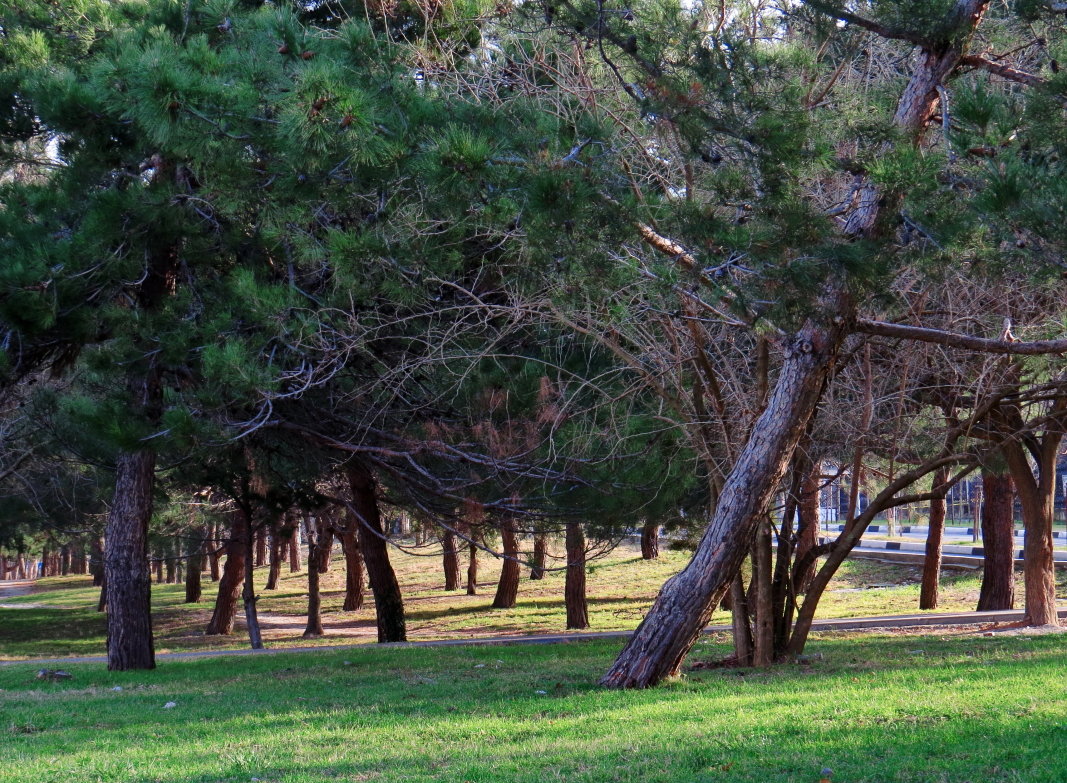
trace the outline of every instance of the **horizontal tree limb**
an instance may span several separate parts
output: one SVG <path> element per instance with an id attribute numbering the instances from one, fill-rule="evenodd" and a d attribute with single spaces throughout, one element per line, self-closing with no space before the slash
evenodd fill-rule
<path id="1" fill-rule="evenodd" d="M 1067 339 L 1031 341 L 1015 341 L 983 338 L 936 329 L 884 322 L 860 318 L 856 320 L 855 328 L 858 332 L 878 336 L 919 341 L 950 347 L 987 353 L 1018 355 L 1039 355 L 1067 353 Z"/>

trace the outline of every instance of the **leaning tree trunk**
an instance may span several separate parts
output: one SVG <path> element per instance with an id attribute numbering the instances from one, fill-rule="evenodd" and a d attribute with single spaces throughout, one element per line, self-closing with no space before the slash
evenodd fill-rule
<path id="1" fill-rule="evenodd" d="M 357 518 L 359 541 L 375 602 L 379 643 L 406 641 L 406 628 L 403 602 L 398 581 L 389 560 L 388 545 L 382 523 L 376 492 L 376 483 L 369 469 L 356 459 L 345 468 L 351 489 L 353 510 Z"/>
<path id="2" fill-rule="evenodd" d="M 641 546 L 642 559 L 649 560 L 658 558 L 659 552 L 659 536 L 660 526 L 658 522 L 650 521 L 646 521 L 642 527 L 641 538 L 640 542 Z"/>
<path id="3" fill-rule="evenodd" d="M 341 538 L 343 551 L 346 563 L 346 589 L 343 611 L 354 611 L 362 608 L 364 600 L 364 574 L 362 554 L 360 550 L 357 532 L 359 524 L 352 513 L 348 510 L 346 530 Z"/>
<path id="4" fill-rule="evenodd" d="M 502 519 L 499 529 L 501 534 L 503 561 L 496 594 L 492 603 L 492 608 L 513 608 L 516 603 L 520 577 L 519 555 L 518 540 L 515 521 L 512 517 L 508 516 Z"/>
<path id="5" fill-rule="evenodd" d="M 444 590 L 449 591 L 459 590 L 460 576 L 460 569 L 455 532 L 450 528 L 444 526 L 442 538 L 443 553 L 442 553 L 445 582 Z"/>
<path id="6" fill-rule="evenodd" d="M 148 560 L 148 527 L 152 513 L 155 470 L 155 453 L 149 449 L 136 452 L 121 454 L 117 460 L 114 497 L 106 524 L 104 561 L 107 614 L 107 653 L 109 670 L 118 671 L 155 668 L 151 614 L 151 579 Z"/>
<path id="7" fill-rule="evenodd" d="M 794 450 L 820 398 L 824 384 L 846 331 L 844 327 L 850 309 L 838 293 L 830 307 L 830 327 L 809 323 L 785 346 L 783 366 L 773 393 L 724 484 L 713 517 L 689 565 L 663 586 L 652 608 L 600 683 L 609 687 L 648 687 L 677 672 L 683 659 L 695 643 L 750 548 L 759 521 L 768 513 L 768 508 Z"/>
<path id="8" fill-rule="evenodd" d="M 937 608 L 939 595 L 939 581 L 942 557 L 942 544 L 946 513 L 946 499 L 941 496 L 929 500 L 929 519 L 921 586 L 919 606 L 920 610 L 931 610 Z M 934 473 L 933 487 L 943 485 L 948 476 L 948 468 L 941 468 Z"/>
<path id="9" fill-rule="evenodd" d="M 239 511 L 231 513 L 231 530 L 229 539 L 226 544 L 226 559 L 219 584 L 218 592 L 212 616 L 205 631 L 205 635 L 230 635 L 233 631 L 237 608 L 237 600 L 241 594 L 245 573 L 245 540 L 248 535 L 248 522 L 244 514 Z"/>
<path id="10" fill-rule="evenodd" d="M 984 501 L 981 514 L 981 526 L 983 538 L 983 576 L 977 611 L 987 611 L 1012 609 L 1014 602 L 1014 488 L 1011 474 L 998 475 L 992 471 L 982 470 L 982 477 Z"/>
<path id="11" fill-rule="evenodd" d="M 536 533 L 534 540 L 534 544 L 530 576 L 530 580 L 541 580 L 545 578 L 548 537 L 546 533 Z"/>
<path id="12" fill-rule="evenodd" d="M 586 542 L 581 523 L 571 521 L 566 524 L 565 540 L 567 559 L 567 567 L 565 581 L 565 598 L 567 629 L 583 629 L 589 627 L 588 610 L 586 591 Z"/>

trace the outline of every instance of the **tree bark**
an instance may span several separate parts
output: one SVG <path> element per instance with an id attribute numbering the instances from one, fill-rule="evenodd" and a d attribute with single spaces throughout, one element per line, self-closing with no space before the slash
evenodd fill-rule
<path id="1" fill-rule="evenodd" d="M 797 541 L 795 557 L 796 563 L 807 562 L 809 563 L 793 575 L 795 593 L 805 593 L 813 580 L 817 569 L 817 559 L 807 559 L 807 555 L 817 545 L 820 527 L 820 513 L 819 496 L 821 484 L 820 475 L 820 465 L 817 460 L 811 467 L 803 483 L 797 509 L 798 519 Z"/>
<path id="2" fill-rule="evenodd" d="M 185 578 L 185 603 L 199 603 L 202 599 L 202 572 L 204 543 L 205 535 L 202 528 L 195 539 L 190 543 Z"/>
<path id="3" fill-rule="evenodd" d="M 269 534 L 268 549 L 268 576 L 264 590 L 276 590 L 280 577 L 281 563 L 285 549 L 288 544 L 288 540 L 281 529 L 276 526 Z"/>
<path id="4" fill-rule="evenodd" d="M 986 611 L 1012 609 L 1014 602 L 1014 488 L 1011 474 L 1000 475 L 988 470 L 982 470 L 982 477 L 984 501 L 981 516 L 984 555 L 982 584 L 977 607 L 977 611 Z"/>
<path id="5" fill-rule="evenodd" d="M 255 542 L 255 567 L 261 567 L 267 564 L 267 538 L 268 532 L 266 526 L 261 526 L 256 535 Z"/>
<path id="6" fill-rule="evenodd" d="M 537 533 L 534 539 L 534 544 L 530 576 L 530 580 L 541 580 L 545 578 L 548 537 L 546 533 Z"/>
<path id="7" fill-rule="evenodd" d="M 264 647 L 258 618 L 257 605 L 258 597 L 255 593 L 254 584 L 255 552 L 255 531 L 250 510 L 246 508 L 242 511 L 246 519 L 244 541 L 244 566 L 245 570 L 243 583 L 242 596 L 251 649 L 260 649 Z"/>
<path id="8" fill-rule="evenodd" d="M 921 586 L 919 606 L 920 610 L 931 610 L 937 608 L 939 595 L 939 581 L 942 557 L 942 542 L 945 524 L 946 510 L 946 502 L 944 497 L 939 497 L 929 500 L 929 519 Z M 935 472 L 932 486 L 937 487 L 947 481 L 948 473 L 947 468 L 942 468 Z"/>
<path id="9" fill-rule="evenodd" d="M 114 497 L 106 525 L 104 558 L 107 614 L 107 647 L 108 669 L 114 671 L 155 668 L 151 615 L 151 581 L 148 559 L 148 528 L 152 513 L 155 470 L 155 453 L 149 449 L 120 455 L 117 462 Z"/>
<path id="10" fill-rule="evenodd" d="M 376 493 L 376 483 L 369 469 L 357 460 L 352 460 L 345 469 L 351 489 L 353 509 L 358 521 L 358 536 L 375 602 L 378 633 L 379 643 L 406 641 L 406 628 L 403 602 L 398 581 L 389 560 L 387 544 Z"/>
<path id="11" fill-rule="evenodd" d="M 518 538 L 514 519 L 509 516 L 502 519 L 499 528 L 501 534 L 503 561 L 495 597 L 491 604 L 492 608 L 513 608 L 516 603 L 520 577 Z"/>
<path id="12" fill-rule="evenodd" d="M 220 542 L 220 526 L 217 522 L 212 524 L 212 529 L 211 536 L 208 542 L 209 551 L 208 556 L 211 581 L 216 583 L 220 581 L 221 577 L 220 559 L 223 548 L 222 540 Z"/>
<path id="13" fill-rule="evenodd" d="M 759 523 L 752 549 L 753 584 L 749 598 L 749 608 L 752 620 L 753 636 L 753 653 L 752 666 L 765 667 L 772 665 L 775 657 L 774 638 L 774 616 L 772 600 L 772 541 L 769 515 Z"/>
<path id="14" fill-rule="evenodd" d="M 450 528 L 444 527 L 442 536 L 443 556 L 443 566 L 445 581 L 444 590 L 449 591 L 459 590 L 460 576 L 460 570 L 455 533 Z"/>
<path id="15" fill-rule="evenodd" d="M 324 632 L 321 620 L 320 568 L 309 566 L 307 571 L 308 577 L 308 598 L 307 621 L 305 629 L 302 635 L 306 638 L 322 636 Z M 305 517 L 305 528 L 308 545 L 308 556 L 309 564 L 318 564 L 321 553 L 320 542 L 323 536 L 325 524 L 323 520 L 309 515 Z"/>
<path id="16" fill-rule="evenodd" d="M 748 598 L 740 568 L 731 581 L 729 592 L 731 612 L 731 621 L 735 651 L 734 656 L 736 665 L 740 667 L 748 667 L 752 665 L 754 649 L 754 643 L 748 602 Z"/>
<path id="17" fill-rule="evenodd" d="M 712 611 L 728 587 L 752 543 L 757 524 L 767 514 L 770 500 L 821 396 L 824 384 L 844 336 L 851 309 L 842 294 L 836 294 L 830 306 L 830 326 L 808 323 L 785 347 L 785 360 L 772 395 L 723 486 L 715 512 L 692 560 L 685 569 L 665 584 L 650 611 L 600 683 L 609 687 L 648 687 L 677 672 L 683 660 L 707 624 Z"/>
<path id="18" fill-rule="evenodd" d="M 346 529 L 342 537 L 342 547 L 346 562 L 346 590 L 343 611 L 354 611 L 362 608 L 364 601 L 364 574 L 362 554 L 360 550 L 357 532 L 359 523 L 349 510 Z"/>
<path id="19" fill-rule="evenodd" d="M 580 522 L 569 521 L 566 525 L 565 541 L 567 557 L 567 566 L 565 582 L 566 629 L 583 629 L 589 627 L 588 610 L 586 591 L 586 543 L 583 529 Z"/>
<path id="20" fill-rule="evenodd" d="M 659 532 L 660 526 L 658 522 L 650 521 L 645 521 L 642 528 L 641 537 L 641 548 L 642 558 L 646 560 L 657 559 L 659 554 Z"/>
<path id="21" fill-rule="evenodd" d="M 89 566 L 89 571 L 93 578 L 93 586 L 102 586 L 104 578 L 104 541 L 102 536 L 93 536 L 91 544 L 91 552 Z"/>
<path id="22" fill-rule="evenodd" d="M 299 526 L 293 528 L 293 533 L 289 541 L 289 564 L 291 573 L 295 573 L 300 572 L 302 568 L 301 557 L 301 540 Z"/>
<path id="23" fill-rule="evenodd" d="M 247 520 L 242 512 L 234 511 L 231 515 L 231 530 L 229 539 L 225 544 L 226 559 L 219 585 L 213 614 L 205 631 L 205 635 L 227 635 L 232 634 L 236 615 L 238 598 L 241 594 L 244 580 L 245 540 L 248 534 Z"/>
<path id="24" fill-rule="evenodd" d="M 476 595 L 477 591 L 478 559 L 478 549 L 473 540 L 469 543 L 468 552 L 469 559 L 468 564 L 466 586 L 466 595 Z M 472 528 L 471 535 L 471 539 L 475 539 L 475 532 Z"/>

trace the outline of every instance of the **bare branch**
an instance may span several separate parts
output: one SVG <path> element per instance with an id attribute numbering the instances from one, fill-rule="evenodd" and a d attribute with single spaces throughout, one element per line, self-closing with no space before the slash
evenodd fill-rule
<path id="1" fill-rule="evenodd" d="M 1067 339 L 1018 342 L 1004 340 L 983 338 L 936 329 L 877 321 L 861 318 L 856 321 L 856 331 L 877 336 L 912 340 L 979 352 L 1015 355 L 1039 355 L 1067 353 Z"/>

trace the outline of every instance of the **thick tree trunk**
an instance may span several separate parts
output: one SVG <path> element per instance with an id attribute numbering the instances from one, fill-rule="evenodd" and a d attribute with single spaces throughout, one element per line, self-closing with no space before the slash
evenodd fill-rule
<path id="1" fill-rule="evenodd" d="M 567 559 L 567 566 L 565 582 L 566 629 L 583 629 L 589 626 L 587 597 L 586 596 L 586 542 L 581 523 L 571 521 L 566 524 L 565 540 Z"/>
<path id="2" fill-rule="evenodd" d="M 1004 610 L 1014 608 L 1014 488 L 1011 474 L 999 475 L 984 469 L 982 475 L 983 494 L 985 499 L 981 514 L 984 556 L 982 585 L 977 607 L 978 611 Z"/>
<path id="3" fill-rule="evenodd" d="M 459 590 L 460 581 L 460 570 L 457 547 L 456 536 L 452 529 L 445 527 L 443 531 L 442 539 L 443 555 L 442 553 L 445 583 L 444 590 L 449 591 Z"/>
<path id="4" fill-rule="evenodd" d="M 651 521 L 647 521 L 642 525 L 641 540 L 641 548 L 642 558 L 646 560 L 657 559 L 659 554 L 659 536 L 660 526 L 658 522 Z"/>
<path id="5" fill-rule="evenodd" d="M 931 610 L 937 608 L 939 595 L 939 583 L 942 555 L 942 542 L 945 524 L 946 510 L 946 502 L 944 496 L 929 500 L 929 519 L 921 586 L 919 606 L 920 610 Z M 948 472 L 946 468 L 942 468 L 935 472 L 933 479 L 933 486 L 939 486 L 947 480 Z"/>
<path id="6" fill-rule="evenodd" d="M 346 472 L 352 492 L 352 505 L 358 521 L 358 537 L 375 602 L 379 643 L 406 641 L 406 630 L 403 601 L 398 581 L 389 560 L 387 544 L 376 493 L 376 483 L 370 471 L 360 461 L 354 460 L 347 465 Z"/>
<path id="7" fill-rule="evenodd" d="M 255 567 L 261 567 L 267 564 L 267 543 L 268 533 L 267 526 L 261 526 L 256 535 L 255 542 Z"/>
<path id="8" fill-rule="evenodd" d="M 65 545 L 61 547 L 60 554 L 60 575 L 67 576 L 71 573 L 72 557 L 71 549 L 69 545 Z"/>
<path id="9" fill-rule="evenodd" d="M 241 594 L 244 580 L 246 540 L 248 533 L 248 524 L 244 514 L 235 510 L 231 515 L 231 526 L 230 536 L 225 546 L 226 558 L 218 588 L 218 592 L 212 616 L 205 631 L 206 635 L 227 635 L 232 634 L 236 615 L 238 598 Z"/>
<path id="10" fill-rule="evenodd" d="M 173 555 L 166 557 L 164 562 L 165 574 L 165 584 L 177 584 L 177 569 L 178 565 L 177 560 Z"/>
<path id="11" fill-rule="evenodd" d="M 108 669 L 115 671 L 155 668 L 151 615 L 151 582 L 148 560 L 148 528 L 152 513 L 155 470 L 155 453 L 149 449 L 136 452 L 120 454 L 116 467 L 115 491 L 105 530 L 105 574 L 107 617 L 107 645 Z"/>
<path id="12" fill-rule="evenodd" d="M 795 557 L 797 563 L 805 561 L 809 552 L 817 545 L 820 528 L 820 504 L 819 495 L 821 486 L 820 466 L 817 461 L 812 467 L 803 484 L 797 510 L 798 518 L 797 543 Z M 809 564 L 793 575 L 794 588 L 797 593 L 805 593 L 814 577 L 817 569 L 817 559 L 810 559 Z"/>
<path id="13" fill-rule="evenodd" d="M 652 608 L 600 683 L 609 687 L 648 687 L 675 673 L 707 623 L 713 609 L 724 594 L 751 545 L 759 521 L 768 513 L 769 504 L 796 446 L 820 398 L 825 381 L 844 336 L 850 308 L 839 294 L 830 309 L 832 327 L 808 324 L 785 346 L 785 360 L 773 393 L 724 484 L 713 516 L 693 558 L 685 569 L 665 584 Z"/>
<path id="14" fill-rule="evenodd" d="M 185 603 L 199 603 L 202 599 L 202 580 L 204 553 L 205 532 L 201 529 L 195 539 L 190 543 L 185 578 Z"/>
<path id="15" fill-rule="evenodd" d="M 155 574 L 155 580 L 158 585 L 164 583 L 164 570 L 163 557 L 158 551 L 152 559 L 152 569 Z"/>
<path id="16" fill-rule="evenodd" d="M 519 549 L 515 520 L 509 516 L 502 519 L 499 528 L 501 534 L 503 561 L 495 597 L 492 603 L 492 608 L 513 608 L 516 603 L 520 578 Z"/>
<path id="17" fill-rule="evenodd" d="M 346 563 L 346 590 L 344 603 L 342 607 L 344 611 L 355 611 L 362 608 L 364 600 L 364 572 L 362 554 L 360 550 L 357 532 L 359 524 L 349 510 L 346 531 L 342 537 L 342 545 Z"/>
<path id="18" fill-rule="evenodd" d="M 548 536 L 544 533 L 537 533 L 534 539 L 534 544 L 530 576 L 530 580 L 543 580 L 546 572 L 546 565 Z"/>
<path id="19" fill-rule="evenodd" d="M 335 532 L 331 520 L 327 517 L 317 518 L 317 529 L 322 532 L 318 534 L 320 539 L 317 546 L 317 558 L 312 558 L 309 556 L 309 563 L 316 562 L 320 573 L 328 573 L 330 570 L 335 536 Z"/>

